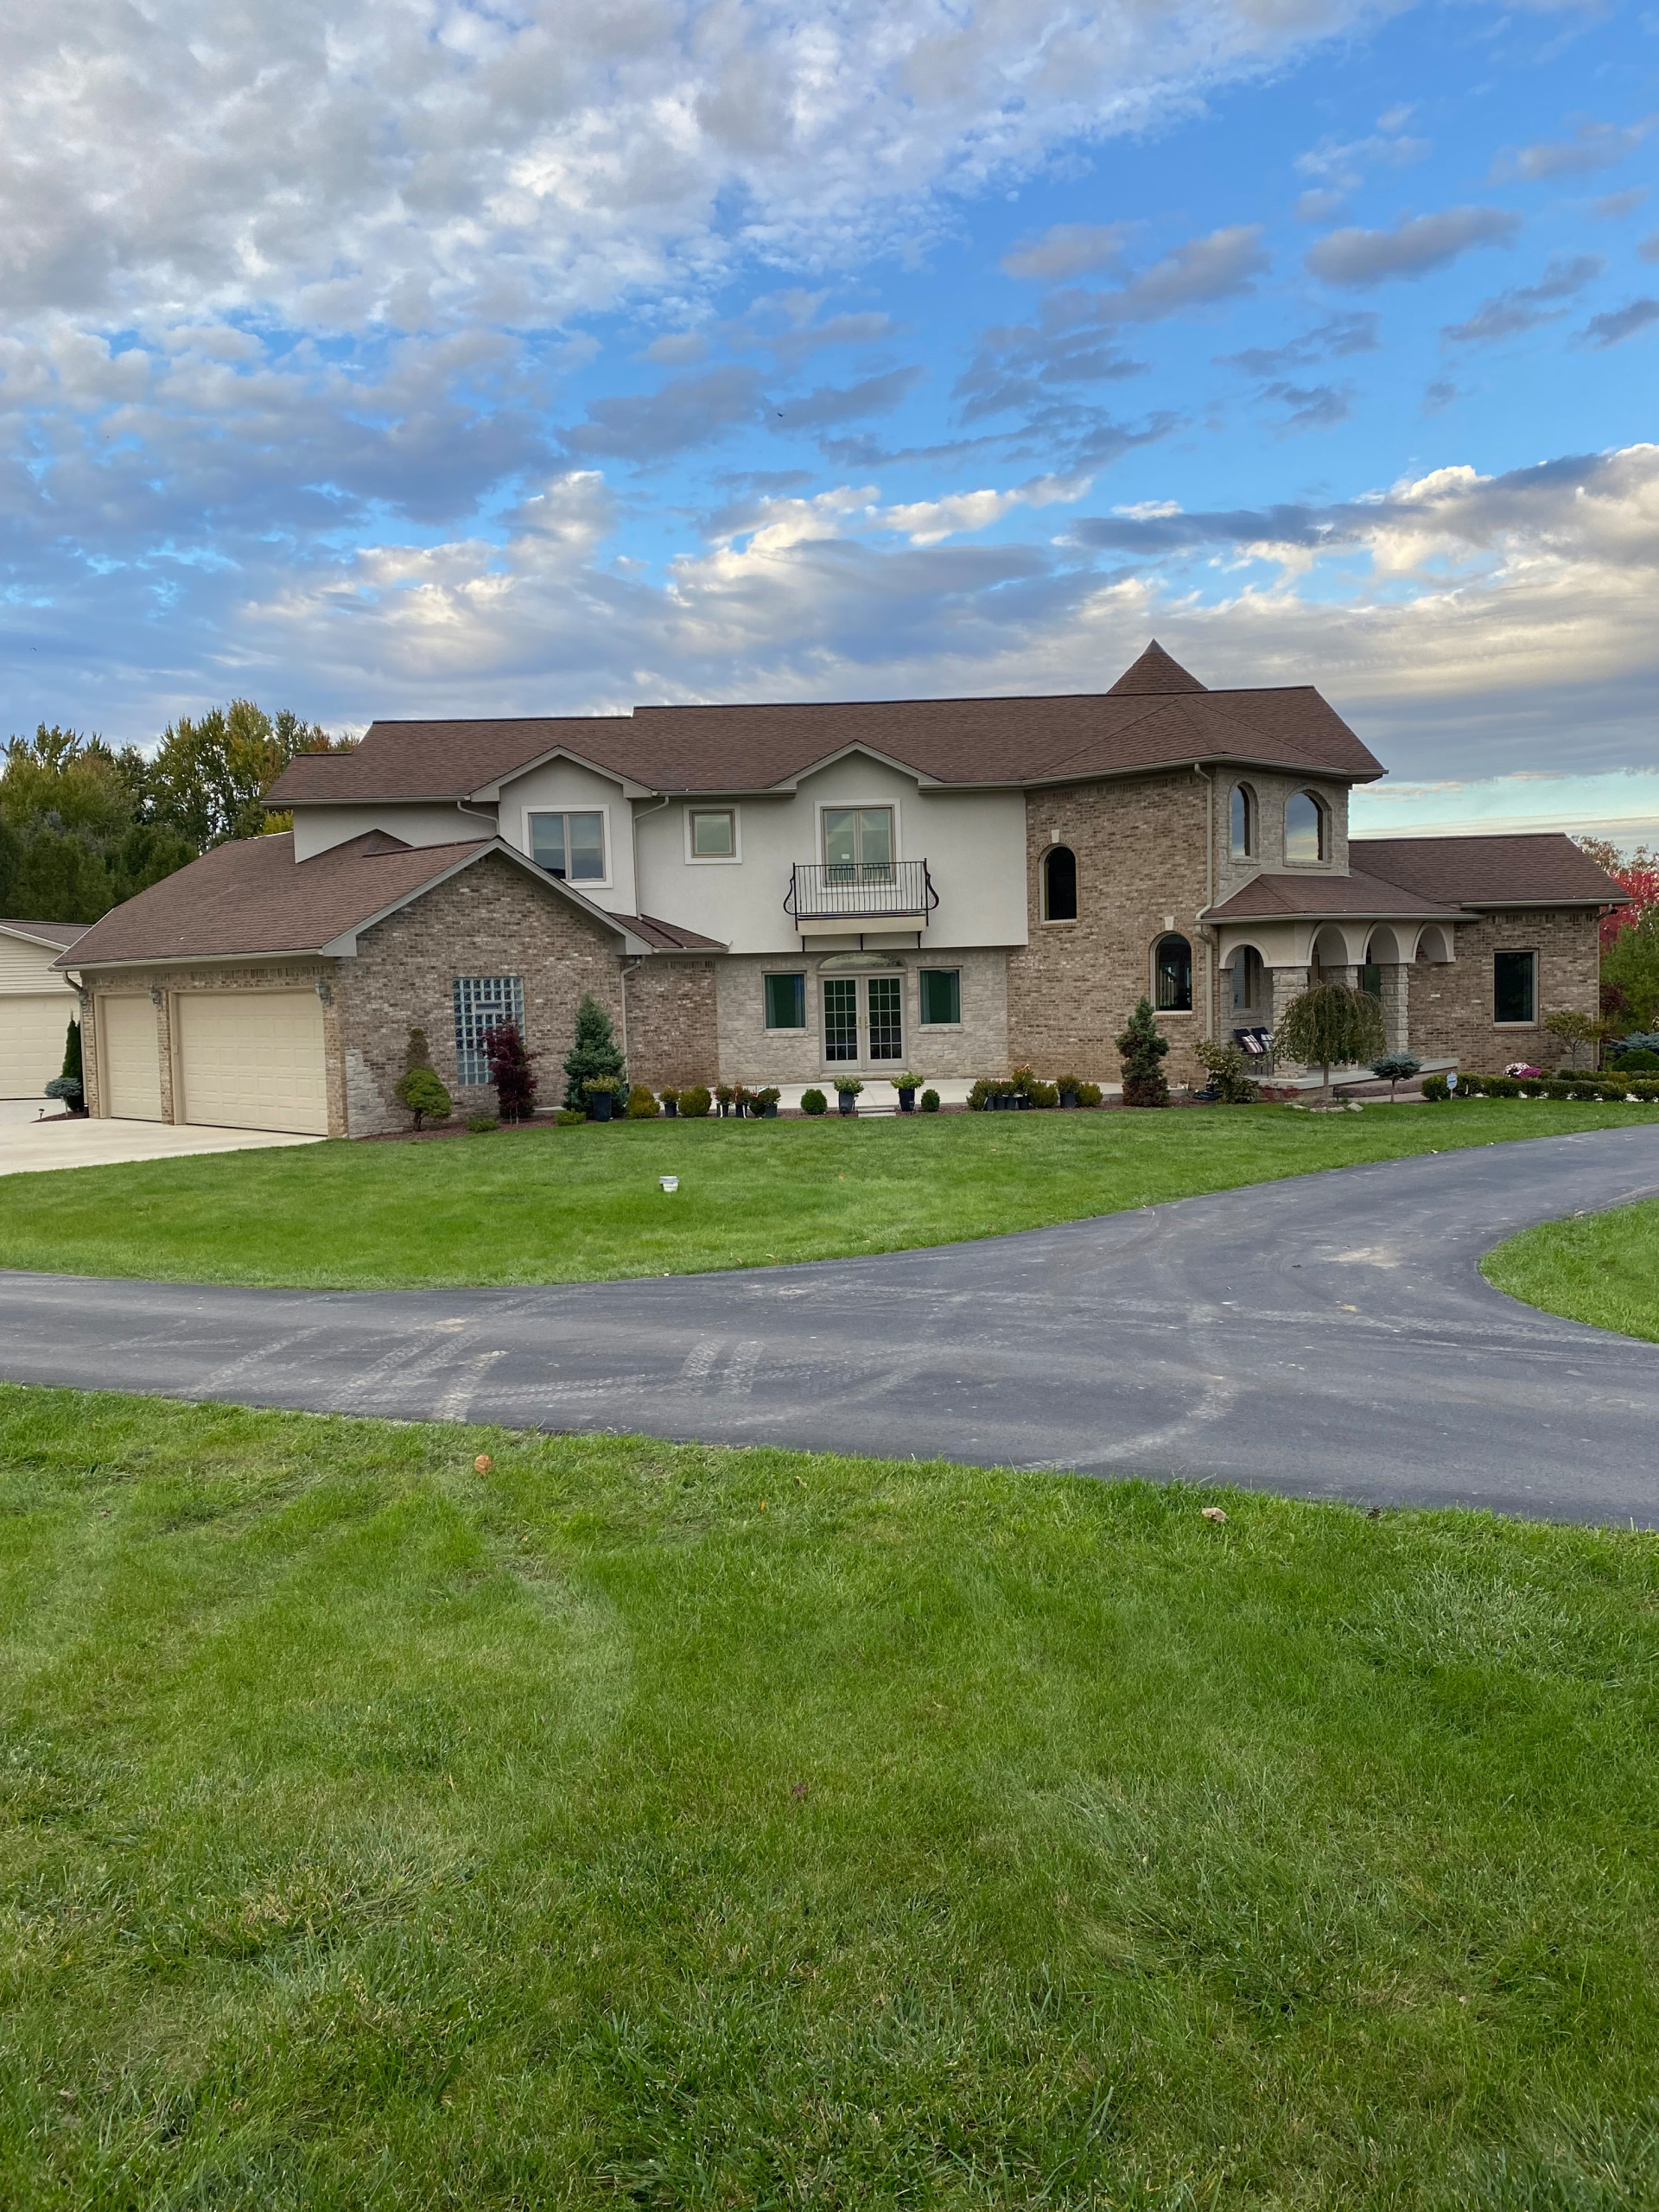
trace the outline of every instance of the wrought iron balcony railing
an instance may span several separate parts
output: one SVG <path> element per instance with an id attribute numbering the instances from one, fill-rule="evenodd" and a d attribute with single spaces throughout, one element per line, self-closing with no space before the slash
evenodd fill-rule
<path id="1" fill-rule="evenodd" d="M 785 911 L 797 920 L 839 919 L 857 922 L 884 919 L 925 919 L 938 902 L 925 860 L 899 861 L 793 865 L 790 888 L 784 902 Z"/>

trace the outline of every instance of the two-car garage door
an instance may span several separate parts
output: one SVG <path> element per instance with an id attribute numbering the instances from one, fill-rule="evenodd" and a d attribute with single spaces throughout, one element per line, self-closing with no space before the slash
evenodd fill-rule
<path id="1" fill-rule="evenodd" d="M 177 1084 L 176 1120 L 195 1124 L 327 1135 L 327 1116 L 322 1009 L 314 990 L 251 989 L 235 992 L 180 992 L 172 1000 Z M 162 1114 L 158 1023 L 149 996 L 104 996 L 99 999 L 107 1113 L 118 1117 L 159 1119 Z"/>

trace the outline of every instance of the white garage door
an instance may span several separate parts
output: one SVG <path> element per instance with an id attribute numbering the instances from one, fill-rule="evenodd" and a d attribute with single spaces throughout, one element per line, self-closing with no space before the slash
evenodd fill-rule
<path id="1" fill-rule="evenodd" d="M 137 996 L 99 996 L 97 1005 L 102 1086 L 102 1112 L 112 1117 L 161 1121 L 160 1048 L 156 1010 L 148 995 Z"/>
<path id="2" fill-rule="evenodd" d="M 47 1082 L 60 1074 L 68 1023 L 77 1007 L 72 993 L 49 992 L 0 995 L 0 1096 L 10 1098 L 39 1097 Z"/>
<path id="3" fill-rule="evenodd" d="M 299 989 L 220 993 L 181 993 L 174 1001 L 183 1096 L 181 1119 L 192 1123 L 327 1135 L 327 1121 L 322 1007 L 313 990 Z"/>

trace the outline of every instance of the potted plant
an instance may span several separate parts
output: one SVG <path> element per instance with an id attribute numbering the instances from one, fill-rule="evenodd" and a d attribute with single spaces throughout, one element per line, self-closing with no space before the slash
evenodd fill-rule
<path id="1" fill-rule="evenodd" d="M 617 1095 L 621 1086 L 618 1077 L 612 1076 L 600 1076 L 588 1078 L 584 1087 L 592 1118 L 598 1122 L 608 1122 L 613 1117 Z"/>
<path id="2" fill-rule="evenodd" d="M 757 1112 L 762 1118 L 777 1118 L 781 1096 L 780 1090 L 775 1086 L 768 1086 L 753 1095 L 751 1110 Z"/>
<path id="3" fill-rule="evenodd" d="M 659 1096 L 664 1117 L 677 1118 L 679 1095 L 678 1090 L 670 1087 L 660 1090 Z"/>
<path id="4" fill-rule="evenodd" d="M 1082 1079 L 1074 1074 L 1063 1074 L 1055 1080 L 1058 1094 L 1058 1105 L 1063 1109 L 1070 1109 L 1077 1108 Z"/>
<path id="5" fill-rule="evenodd" d="M 915 1109 L 917 1092 L 924 1079 L 911 1071 L 889 1078 L 898 1095 L 900 1113 L 912 1114 Z"/>
<path id="6" fill-rule="evenodd" d="M 834 1078 L 834 1086 L 838 1095 L 839 1111 L 843 1116 L 854 1116 L 856 1112 L 856 1100 L 864 1087 L 861 1080 L 850 1075 L 842 1075 Z"/>
<path id="7" fill-rule="evenodd" d="M 715 1086 L 715 1096 L 718 1105 L 719 1116 L 722 1118 L 728 1117 L 731 1110 L 734 1096 L 733 1087 L 724 1084 L 719 1084 Z"/>

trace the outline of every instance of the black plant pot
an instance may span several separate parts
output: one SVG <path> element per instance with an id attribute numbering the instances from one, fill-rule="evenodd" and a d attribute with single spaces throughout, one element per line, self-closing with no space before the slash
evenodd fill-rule
<path id="1" fill-rule="evenodd" d="M 677 1101 L 674 1099 L 665 1099 L 662 1102 L 663 1112 L 666 1118 L 674 1118 L 677 1116 L 678 1110 Z"/>
<path id="2" fill-rule="evenodd" d="M 779 1116 L 779 1106 L 777 1102 L 772 1101 L 766 1103 L 763 1109 L 763 1118 L 772 1119 Z"/>
<path id="3" fill-rule="evenodd" d="M 1059 1095 L 1058 1103 L 1061 1109 L 1077 1109 L 1078 1103 L 1077 1092 L 1068 1089 L 1063 1089 Z"/>
<path id="4" fill-rule="evenodd" d="M 851 1116 L 856 1114 L 856 1097 L 855 1094 L 841 1092 L 837 1094 L 840 1114 L 845 1116 Z"/>
<path id="5" fill-rule="evenodd" d="M 607 1122 L 613 1119 L 615 1101 L 613 1095 L 607 1093 L 594 1093 L 591 1100 L 592 1116 L 596 1122 Z"/>
<path id="6" fill-rule="evenodd" d="M 916 1090 L 913 1086 L 899 1087 L 898 1093 L 899 1109 L 902 1113 L 909 1114 L 915 1110 Z"/>
<path id="7" fill-rule="evenodd" d="M 1017 1110 L 1029 1110 L 1032 1106 L 1032 1100 L 1028 1093 L 1021 1092 L 1016 1094 L 1011 1103 Z"/>

